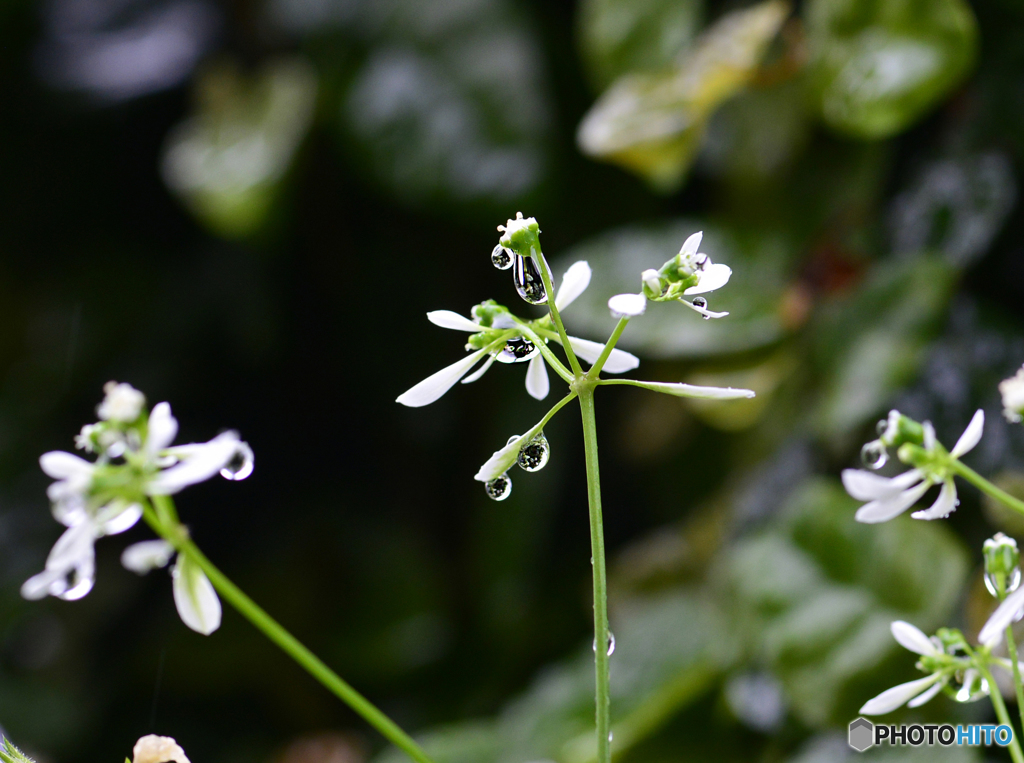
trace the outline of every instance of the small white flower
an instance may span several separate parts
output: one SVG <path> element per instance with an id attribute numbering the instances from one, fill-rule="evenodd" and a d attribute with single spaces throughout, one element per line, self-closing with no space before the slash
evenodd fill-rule
<path id="1" fill-rule="evenodd" d="M 945 671 L 938 671 L 929 676 L 892 687 L 864 704 L 859 712 L 865 715 L 879 715 L 888 713 L 905 704 L 911 707 L 917 707 L 924 704 L 934 697 L 948 683 L 949 673 Z M 896 621 L 891 624 L 891 630 L 894 637 L 905 648 L 920 655 L 928 657 L 939 657 L 944 655 L 941 643 L 934 637 L 930 639 L 921 631 L 914 626 L 903 621 Z"/>
<path id="2" fill-rule="evenodd" d="M 1002 400 L 1004 416 L 1010 423 L 1018 423 L 1022 421 L 1022 413 L 1024 413 L 1024 367 L 1021 367 L 1014 376 L 1004 380 L 998 385 Z"/>
<path id="3" fill-rule="evenodd" d="M 191 763 L 183 750 L 173 738 L 154 735 L 148 735 L 139 739 L 133 749 L 133 763 Z"/>
<path id="4" fill-rule="evenodd" d="M 690 268 L 692 272 L 698 273 L 698 283 L 683 292 L 687 295 L 698 295 L 714 291 L 726 285 L 731 277 L 732 271 L 728 266 L 721 264 L 713 264 L 709 256 L 698 251 L 703 235 L 702 231 L 691 235 L 684 243 L 678 256 L 681 263 Z"/>
<path id="5" fill-rule="evenodd" d="M 1018 588 L 1007 596 L 986 622 L 979 633 L 978 639 L 980 643 L 986 646 L 993 647 L 1001 643 L 1007 627 L 1019 620 L 1024 612 L 1024 586 Z"/>
<path id="6" fill-rule="evenodd" d="M 105 398 L 97 408 L 97 414 L 101 420 L 128 423 L 135 421 L 141 412 L 145 404 L 145 395 L 128 384 L 111 381 L 104 385 Z"/>
<path id="7" fill-rule="evenodd" d="M 616 294 L 608 300 L 608 306 L 613 317 L 617 319 L 630 318 L 636 317 L 641 315 L 645 312 L 647 300 L 643 293 L 633 294 Z"/>
<path id="8" fill-rule="evenodd" d="M 914 468 L 890 479 L 866 470 L 845 469 L 842 473 L 842 481 L 848 493 L 857 500 L 867 501 L 856 513 L 855 520 L 866 523 L 878 523 L 887 521 L 901 514 L 918 501 L 933 485 L 941 483 L 940 493 L 929 509 L 914 512 L 911 516 L 916 519 L 937 519 L 946 517 L 956 509 L 958 501 L 953 475 L 945 470 L 933 473 L 919 468 Z M 950 456 L 958 458 L 973 449 L 981 439 L 984 425 L 984 412 L 979 409 L 951 451 Z M 929 422 L 924 422 L 924 448 L 929 451 L 934 451 L 936 442 L 933 428 Z"/>

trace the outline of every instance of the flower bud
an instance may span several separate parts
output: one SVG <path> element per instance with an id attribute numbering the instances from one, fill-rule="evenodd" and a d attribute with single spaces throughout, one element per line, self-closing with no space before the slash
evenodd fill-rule
<path id="1" fill-rule="evenodd" d="M 992 595 L 999 597 L 1019 587 L 1021 576 L 1019 565 L 1019 553 L 1016 541 L 1000 532 L 984 542 L 983 549 L 985 572 L 984 579 L 987 588 Z"/>
<path id="2" fill-rule="evenodd" d="M 895 410 L 891 410 L 887 419 L 878 422 L 879 440 L 889 448 L 898 449 L 903 443 L 912 443 L 918 445 L 924 444 L 925 437 L 924 428 L 921 424 Z"/>
<path id="3" fill-rule="evenodd" d="M 539 242 L 539 226 L 535 218 L 523 218 L 522 213 L 517 211 L 516 219 L 509 219 L 505 226 L 499 226 L 498 230 L 503 233 L 498 242 L 504 247 L 512 250 L 517 254 L 524 257 L 529 257 L 535 253 L 539 254 L 541 250 Z"/>
<path id="4" fill-rule="evenodd" d="M 662 278 L 658 271 L 653 269 L 646 269 L 641 275 L 641 279 L 643 283 L 644 294 L 649 299 L 655 299 L 662 296 L 664 289 Z"/>
<path id="5" fill-rule="evenodd" d="M 1022 421 L 1024 410 L 1024 366 L 1014 376 L 1002 381 L 998 386 L 1002 397 L 1005 418 L 1012 423 L 1018 423 Z"/>

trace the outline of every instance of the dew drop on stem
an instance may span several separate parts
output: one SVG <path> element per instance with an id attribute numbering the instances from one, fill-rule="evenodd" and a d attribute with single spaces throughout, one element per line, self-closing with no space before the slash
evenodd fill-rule
<path id="1" fill-rule="evenodd" d="M 520 296 L 528 303 L 538 305 L 546 303 L 548 299 L 541 274 L 533 257 L 526 257 L 516 254 L 514 263 L 513 278 L 516 290 Z"/>

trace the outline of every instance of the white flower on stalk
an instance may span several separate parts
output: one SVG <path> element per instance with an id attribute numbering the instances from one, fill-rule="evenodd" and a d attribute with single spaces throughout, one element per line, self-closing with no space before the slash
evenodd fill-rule
<path id="1" fill-rule="evenodd" d="M 133 763 L 191 763 L 184 751 L 173 738 L 154 735 L 148 735 L 139 739 L 133 749 Z"/>
<path id="2" fill-rule="evenodd" d="M 945 670 L 936 670 L 931 675 L 892 687 L 870 700 L 861 707 L 859 713 L 866 715 L 879 715 L 888 713 L 905 704 L 913 708 L 924 704 L 934 697 L 949 682 L 950 672 Z M 891 631 L 896 641 L 909 650 L 924 657 L 941 658 L 946 656 L 941 643 L 936 637 L 930 638 L 913 625 L 903 621 L 896 621 L 891 624 Z M 969 686 L 968 678 L 965 674 L 965 684 Z"/>
<path id="3" fill-rule="evenodd" d="M 1018 423 L 1022 421 L 1022 414 L 1024 414 L 1024 366 L 1013 376 L 1002 381 L 998 386 L 1002 398 L 1003 412 L 1007 420 L 1012 423 Z"/>
<path id="4" fill-rule="evenodd" d="M 842 472 L 842 481 L 847 491 L 853 498 L 868 502 L 859 508 L 855 516 L 856 520 L 865 523 L 880 523 L 895 518 L 913 505 L 934 485 L 941 483 L 941 489 L 934 503 L 927 509 L 914 512 L 911 516 L 916 519 L 932 520 L 946 517 L 955 510 L 958 504 L 957 492 L 952 471 L 943 467 L 921 467 L 911 469 L 895 477 L 887 478 L 870 471 L 849 468 Z M 974 448 L 981 439 L 984 425 L 984 413 L 979 408 L 949 454 L 953 458 L 959 458 Z M 928 422 L 923 422 L 925 452 L 935 454 L 937 443 L 932 425 Z"/>
<path id="5" fill-rule="evenodd" d="M 518 362 L 503 351 L 504 345 L 479 349 L 415 385 L 397 398 L 396 402 L 411 407 L 421 407 L 436 401 L 458 382 L 471 383 L 483 376 L 495 360 L 506 363 Z M 427 314 L 428 320 L 439 327 L 476 334 L 488 329 L 501 330 L 515 328 L 517 324 L 506 314 L 499 315 L 492 326 L 486 327 L 452 311 L 438 310 Z M 565 273 L 555 297 L 555 306 L 560 312 L 569 306 L 589 285 L 592 272 L 585 260 L 574 263 Z M 539 400 L 546 399 L 550 386 L 543 354 L 538 349 L 529 361 L 526 377 L 526 389 L 531 396 Z M 639 366 L 639 358 L 625 351 L 613 349 L 602 369 L 610 373 L 623 373 Z M 604 344 L 574 337 L 567 337 L 576 356 L 589 363 L 595 362 L 604 348 Z M 474 373 L 467 375 L 480 360 L 484 361 Z"/>

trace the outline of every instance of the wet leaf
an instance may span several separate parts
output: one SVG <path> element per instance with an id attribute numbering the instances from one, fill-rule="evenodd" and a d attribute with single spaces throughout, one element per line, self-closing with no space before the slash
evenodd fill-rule
<path id="1" fill-rule="evenodd" d="M 902 132 L 940 101 L 968 74 L 974 59 L 977 36 L 976 22 L 969 5 L 961 0 L 812 0 L 806 10 L 809 53 L 821 111 L 826 122 L 839 131 L 865 138 L 883 138 Z"/>
<path id="2" fill-rule="evenodd" d="M 781 0 L 768 0 L 751 8 L 732 12 L 721 18 L 696 41 L 691 52 L 674 65 L 658 73 L 632 73 L 619 78 L 597 101 L 580 124 L 577 139 L 580 149 L 590 156 L 617 164 L 639 175 L 660 191 L 672 191 L 680 186 L 693 161 L 710 117 L 721 104 L 744 88 L 754 75 L 768 45 L 775 37 L 789 12 L 789 5 Z"/>

